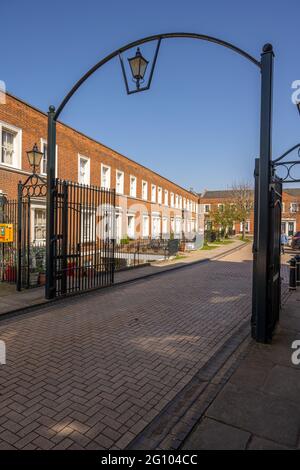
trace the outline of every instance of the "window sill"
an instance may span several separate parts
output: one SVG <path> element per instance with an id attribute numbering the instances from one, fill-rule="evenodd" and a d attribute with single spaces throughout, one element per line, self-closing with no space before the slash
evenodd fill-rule
<path id="1" fill-rule="evenodd" d="M 0 167 L 2 167 L 10 169 L 20 170 L 22 169 L 18 166 L 12 164 L 8 164 L 1 162 L 0 163 Z"/>

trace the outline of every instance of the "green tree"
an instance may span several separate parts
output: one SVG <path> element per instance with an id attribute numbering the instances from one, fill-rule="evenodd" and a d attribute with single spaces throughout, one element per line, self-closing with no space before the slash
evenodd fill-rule
<path id="1" fill-rule="evenodd" d="M 231 188 L 230 195 L 231 203 L 234 208 L 235 216 L 235 222 L 240 222 L 242 225 L 242 239 L 246 238 L 245 237 L 245 227 L 246 223 L 250 216 L 251 211 L 254 205 L 254 192 L 251 185 L 248 183 L 234 183 Z"/>
<path id="2" fill-rule="evenodd" d="M 236 219 L 236 210 L 233 204 L 229 202 L 224 203 L 219 205 L 217 209 L 213 211 L 210 215 L 212 223 L 214 227 L 220 230 L 223 237 L 227 235 L 232 228 Z"/>

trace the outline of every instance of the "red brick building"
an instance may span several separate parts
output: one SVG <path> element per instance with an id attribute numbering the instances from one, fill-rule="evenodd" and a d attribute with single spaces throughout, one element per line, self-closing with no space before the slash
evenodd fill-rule
<path id="1" fill-rule="evenodd" d="M 58 121 L 57 126 L 57 177 L 88 185 L 116 189 L 116 230 L 118 239 L 127 235 L 131 238 L 146 237 L 156 238 L 161 236 L 167 238 L 172 235 L 177 238 L 181 237 L 183 231 L 191 236 L 199 230 L 198 195 L 185 189 L 153 171 L 72 128 Z M 46 175 L 47 159 L 47 115 L 39 110 L 8 93 L 5 104 L 0 104 L 0 192 L 4 193 L 8 199 L 16 199 L 18 182 L 25 180 L 32 171 L 28 162 L 26 153 L 36 142 L 43 155 L 39 171 L 41 175 Z M 33 201 L 31 218 L 35 227 L 32 231 L 33 241 L 45 236 L 45 199 Z"/>
<path id="2" fill-rule="evenodd" d="M 283 188 L 282 207 L 282 229 L 290 238 L 295 232 L 300 230 L 300 188 Z M 210 214 L 215 211 L 220 210 L 225 203 L 232 203 L 232 190 L 213 190 L 215 191 L 205 190 L 203 194 L 200 195 L 200 212 L 204 214 L 205 226 L 212 220 Z M 249 218 L 246 223 L 246 233 L 253 234 L 254 230 L 254 212 L 252 208 Z M 242 233 L 242 225 L 240 222 L 236 222 L 233 228 L 236 234 Z"/>

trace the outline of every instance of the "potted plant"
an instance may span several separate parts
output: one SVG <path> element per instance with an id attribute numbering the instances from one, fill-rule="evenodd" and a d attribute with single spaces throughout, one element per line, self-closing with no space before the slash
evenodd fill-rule
<path id="1" fill-rule="evenodd" d="M 43 270 L 39 272 L 38 283 L 41 286 L 45 285 L 46 281 L 46 274 L 44 270 Z"/>
<path id="2" fill-rule="evenodd" d="M 76 269 L 77 267 L 76 262 L 72 261 L 73 262 L 68 262 L 67 265 L 67 276 L 72 277 L 76 276 L 75 275 Z"/>
<path id="3" fill-rule="evenodd" d="M 12 246 L 7 246 L 7 248 L 5 251 L 4 255 L 3 272 L 3 280 L 7 282 L 15 282 L 17 277 L 16 253 L 16 248 Z"/>
<path id="4" fill-rule="evenodd" d="M 5 268 L 4 277 L 6 282 L 15 282 L 17 277 L 17 269 L 15 264 L 13 263 L 11 264 L 7 264 Z"/>
<path id="5" fill-rule="evenodd" d="M 32 245 L 30 252 L 30 282 L 29 280 L 30 287 L 34 287 L 40 285 L 45 285 L 45 255 L 46 253 L 45 246 L 40 246 Z"/>

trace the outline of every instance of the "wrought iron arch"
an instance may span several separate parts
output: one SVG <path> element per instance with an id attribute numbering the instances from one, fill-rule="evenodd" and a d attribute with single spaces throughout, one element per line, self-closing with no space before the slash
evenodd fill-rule
<path id="1" fill-rule="evenodd" d="M 54 120 L 57 120 L 62 111 L 70 99 L 82 84 L 95 72 L 109 61 L 130 49 L 149 42 L 158 41 L 158 46 L 154 60 L 154 66 L 156 61 L 159 46 L 163 39 L 180 38 L 185 38 L 196 39 L 209 42 L 214 43 L 229 49 L 244 57 L 246 59 L 261 69 L 261 62 L 242 49 L 229 42 L 222 40 L 222 39 L 207 35 L 194 33 L 176 32 L 174 33 L 166 33 L 149 36 L 129 43 L 117 49 L 113 52 L 105 57 L 88 70 L 74 85 L 59 105 L 54 115 Z"/>
<path id="2" fill-rule="evenodd" d="M 257 67 L 261 73 L 261 103 L 260 126 L 260 156 L 258 164 L 259 169 L 257 209 L 258 231 L 254 251 L 254 262 L 253 291 L 254 291 L 252 331 L 256 341 L 267 342 L 271 339 L 268 328 L 269 302 L 268 286 L 269 282 L 269 256 L 268 251 L 270 227 L 270 193 L 269 189 L 270 181 L 270 171 L 272 147 L 272 106 L 273 84 L 273 68 L 274 56 L 272 44 L 265 44 L 262 50 L 260 61 L 255 58 L 245 51 L 231 43 L 215 37 L 202 34 L 177 32 L 149 36 L 127 44 L 108 55 L 98 62 L 79 79 L 64 98 L 56 110 L 54 106 L 49 106 L 48 119 L 48 147 L 47 180 L 48 187 L 47 198 L 47 250 L 46 297 L 50 299 L 56 295 L 54 272 L 55 233 L 54 229 L 55 189 L 55 172 L 56 122 L 62 111 L 73 95 L 90 76 L 109 61 L 118 56 L 121 61 L 122 71 L 124 75 L 124 67 L 122 63 L 122 53 L 136 46 L 153 41 L 158 41 L 150 76 L 150 83 L 162 39 L 181 38 L 188 38 L 211 42 L 231 50 L 240 55 Z M 127 94 L 129 91 L 128 86 L 126 86 Z"/>
<path id="3" fill-rule="evenodd" d="M 300 182 L 300 177 L 294 177 L 292 172 L 295 167 L 297 168 L 300 163 L 300 143 L 295 145 L 285 152 L 279 157 L 271 162 L 272 168 L 272 177 L 274 178 L 276 175 L 276 168 L 285 168 L 287 174 L 283 177 L 279 177 L 282 183 L 296 183 Z M 291 160 L 285 161 L 285 159 L 289 154 L 293 153 L 293 152 L 298 149 L 298 160 Z M 299 167 L 300 170 L 300 165 Z"/>

